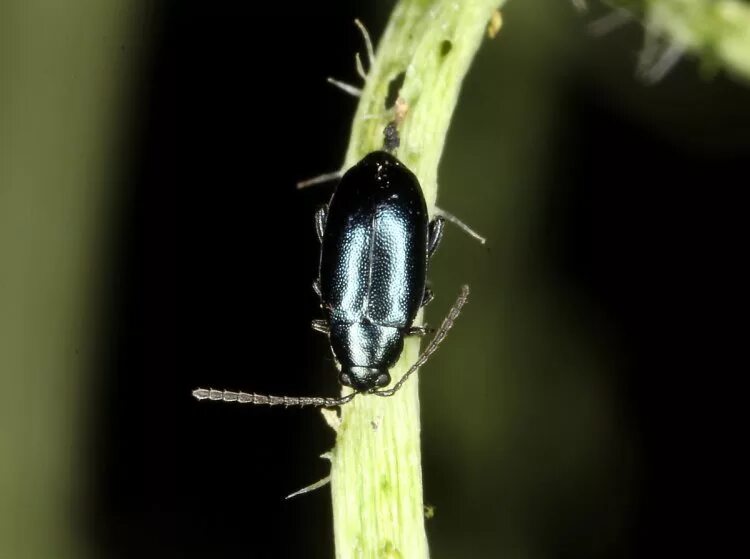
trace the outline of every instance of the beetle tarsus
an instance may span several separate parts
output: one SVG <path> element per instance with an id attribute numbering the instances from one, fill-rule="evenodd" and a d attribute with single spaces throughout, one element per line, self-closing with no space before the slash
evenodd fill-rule
<path id="1" fill-rule="evenodd" d="M 317 297 L 322 297 L 322 293 L 319 280 L 315 280 L 313 283 L 312 287 L 314 292 L 319 296 Z"/>
<path id="2" fill-rule="evenodd" d="M 423 336 L 435 333 L 435 329 L 424 325 L 426 326 L 413 326 L 408 329 L 407 335 L 419 336 Z"/>
<path id="3" fill-rule="evenodd" d="M 316 231 L 319 241 L 322 242 L 324 234 L 327 214 L 327 206 L 323 206 L 319 207 L 315 214 L 315 223 Z"/>
<path id="4" fill-rule="evenodd" d="M 445 219 L 442 215 L 437 215 L 429 224 L 428 253 L 428 258 L 432 258 L 442 240 L 444 231 Z"/>
<path id="5" fill-rule="evenodd" d="M 311 321 L 312 329 L 323 334 L 328 335 L 330 334 L 330 329 L 328 323 L 323 319 L 316 319 Z"/>

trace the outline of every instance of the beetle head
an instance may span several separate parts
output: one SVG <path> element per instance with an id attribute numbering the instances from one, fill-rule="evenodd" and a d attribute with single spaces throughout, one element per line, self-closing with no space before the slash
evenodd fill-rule
<path id="1" fill-rule="evenodd" d="M 341 384 L 350 387 L 359 392 L 368 392 L 374 389 L 385 387 L 390 383 L 391 379 L 387 369 L 382 369 L 373 367 L 353 366 L 343 367 L 340 377 Z"/>

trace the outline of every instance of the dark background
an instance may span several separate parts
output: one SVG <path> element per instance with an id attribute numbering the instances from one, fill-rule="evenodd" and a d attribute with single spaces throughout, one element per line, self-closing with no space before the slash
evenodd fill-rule
<path id="1" fill-rule="evenodd" d="M 485 42 L 466 82 L 441 164 L 439 203 L 490 237 L 489 251 L 449 226 L 431 276 L 438 296 L 427 313 L 437 323 L 464 281 L 473 285 L 473 300 L 443 348 L 422 374 L 425 501 L 437 507 L 427 529 L 434 557 L 584 558 L 666 556 L 691 547 L 705 529 L 704 515 L 712 492 L 697 482 L 717 440 L 695 407 L 710 405 L 702 359 L 704 317 L 710 314 L 702 277 L 724 273 L 715 239 L 724 194 L 739 186 L 750 155 L 748 91 L 724 75 L 704 78 L 695 60 L 682 60 L 660 83 L 648 87 L 633 76 L 643 31 L 634 23 L 603 38 L 592 38 L 585 26 L 604 11 L 579 15 L 569 6 L 513 1 L 504 12 L 504 28 L 495 40 Z M 80 529 L 102 557 L 333 557 L 330 499 L 327 489 L 287 502 L 282 497 L 327 475 L 327 464 L 318 458 L 335 440 L 316 411 L 268 409 L 194 402 L 189 393 L 196 386 L 227 387 L 274 394 L 333 395 L 338 391 L 330 351 L 308 325 L 319 313 L 311 287 L 318 262 L 312 212 L 331 195 L 331 185 L 296 192 L 295 182 L 340 166 L 356 101 L 325 83 L 326 75 L 357 83 L 352 54 L 362 46 L 352 19 L 361 17 L 377 41 L 393 2 L 377 7 L 352 2 L 219 5 L 185 1 L 158 3 L 144 24 L 149 43 L 130 97 L 122 204 L 112 225 L 99 354 L 86 479 L 88 521 Z"/>

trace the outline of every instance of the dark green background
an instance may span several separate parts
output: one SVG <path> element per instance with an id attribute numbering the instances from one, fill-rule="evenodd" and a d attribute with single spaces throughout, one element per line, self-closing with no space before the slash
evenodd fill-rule
<path id="1" fill-rule="evenodd" d="M 332 557 L 330 499 L 326 490 L 286 503 L 281 497 L 326 475 L 326 463 L 316 457 L 333 445 L 332 434 L 315 411 L 256 409 L 195 403 L 188 394 L 198 384 L 293 395 L 337 393 L 334 368 L 325 342 L 308 328 L 318 312 L 311 286 L 318 265 L 312 213 L 330 194 L 330 185 L 298 193 L 295 181 L 336 168 L 342 159 L 356 102 L 325 83 L 326 75 L 355 82 L 353 53 L 362 46 L 352 20 L 360 16 L 378 38 L 393 3 L 236 3 L 83 1 L 9 1 L 0 8 L 1 43 L 0 314 L 2 393 L 0 455 L 0 557 Z M 703 465 L 722 461 L 721 432 L 705 423 L 725 404 L 711 396 L 719 364 L 708 348 L 709 331 L 721 324 L 710 309 L 731 296 L 708 281 L 728 277 L 724 255 L 733 201 L 746 181 L 750 147 L 750 101 L 746 87 L 685 58 L 660 83 L 648 87 L 634 77 L 643 30 L 633 23 L 602 38 L 592 37 L 586 26 L 606 12 L 598 5 L 581 15 L 566 2 L 511 0 L 498 38 L 484 43 L 464 86 L 440 168 L 438 202 L 490 238 L 487 250 L 450 226 L 430 272 L 436 296 L 427 317 L 437 324 L 463 282 L 472 285 L 472 298 L 454 331 L 421 375 L 425 500 L 436 512 L 427 524 L 433 558 L 534 558 L 675 557 L 707 535 L 715 482 Z"/>

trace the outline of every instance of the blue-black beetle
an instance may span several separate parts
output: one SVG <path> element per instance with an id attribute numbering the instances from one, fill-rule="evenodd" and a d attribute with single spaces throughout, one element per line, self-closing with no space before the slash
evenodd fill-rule
<path id="1" fill-rule="evenodd" d="M 388 152 L 377 151 L 367 155 L 344 175 L 328 206 L 320 208 L 316 215 L 316 228 L 321 243 L 320 276 L 314 287 L 320 298 L 325 320 L 313 322 L 313 327 L 329 335 L 332 350 L 341 366 L 340 382 L 362 393 L 390 385 L 389 371 L 402 353 L 404 336 L 425 331 L 412 326 L 419 308 L 431 299 L 432 294 L 426 286 L 427 261 L 440 243 L 444 221 L 440 216 L 430 222 L 421 188 L 414 174 Z"/>
<path id="2" fill-rule="evenodd" d="M 317 210 L 315 224 L 321 247 L 319 278 L 312 286 L 320 299 L 325 318 L 313 321 L 313 328 L 328 335 L 332 350 L 341 367 L 340 383 L 354 389 L 354 393 L 338 398 L 271 396 L 212 389 L 195 389 L 192 394 L 197 398 L 269 405 L 309 405 L 330 407 L 344 404 L 361 392 L 384 396 L 393 395 L 414 371 L 429 358 L 452 326 L 468 296 L 468 287 L 464 286 L 461 294 L 423 354 L 392 388 L 384 389 L 391 381 L 389 371 L 401 356 L 405 335 L 425 335 L 427 328 L 412 325 L 419 309 L 433 297 L 426 283 L 427 266 L 442 237 L 444 220 L 439 216 L 429 222 L 425 200 L 416 176 L 393 155 L 386 151 L 376 151 L 367 155 L 344 174 L 328 205 Z M 394 126 L 386 129 L 385 147 L 392 149 L 399 142 L 394 140 Z"/>

